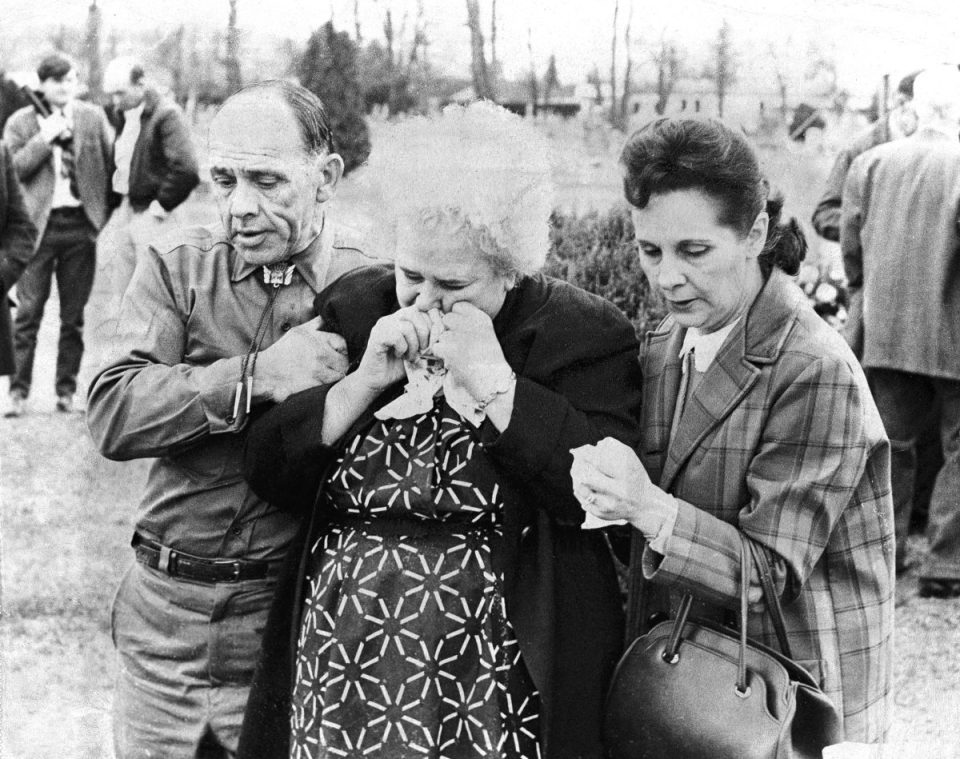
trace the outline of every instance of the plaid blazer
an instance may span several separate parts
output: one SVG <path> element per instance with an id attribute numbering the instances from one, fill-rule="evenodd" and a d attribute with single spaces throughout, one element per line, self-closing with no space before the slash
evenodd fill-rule
<path id="1" fill-rule="evenodd" d="M 739 530 L 766 550 L 781 594 L 792 655 L 815 676 L 843 713 L 847 740 L 869 742 L 883 740 L 892 714 L 892 647 L 894 600 L 894 538 L 889 466 L 889 444 L 860 366 L 843 340 L 812 311 L 796 284 L 776 269 L 746 315 L 734 329 L 685 405 L 671 442 L 671 428 L 681 375 L 679 352 L 685 332 L 670 316 L 647 339 L 642 355 L 644 390 L 641 456 L 654 482 L 680 499 L 677 519 L 663 556 L 647 548 L 642 558 L 650 612 L 690 590 L 703 603 L 700 610 L 724 620 L 739 601 Z M 763 606 L 760 579 L 754 572 L 748 635 L 778 650 L 776 636 Z"/>

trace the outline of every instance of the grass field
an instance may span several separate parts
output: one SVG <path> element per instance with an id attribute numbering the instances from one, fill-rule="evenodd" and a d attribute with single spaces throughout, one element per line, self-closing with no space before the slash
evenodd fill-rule
<path id="1" fill-rule="evenodd" d="M 2 723 L 0 729 L 0 756 L 12 759 L 103 759 L 109 756 L 109 711 L 114 661 L 109 632 L 109 609 L 113 592 L 132 557 L 129 542 L 136 503 L 145 478 L 147 462 L 112 463 L 94 452 L 81 414 L 65 415 L 53 413 L 53 347 L 56 341 L 56 299 L 52 297 L 41 332 L 30 415 L 18 420 L 0 419 L 0 559 L 2 563 Z M 960 603 L 916 599 L 915 581 L 908 577 L 898 592 L 897 708 L 891 757 L 960 757 Z M 618 183 L 613 156 L 571 158 L 570 146 L 576 144 L 577 134 L 558 134 L 555 140 L 566 161 L 558 161 L 559 202 L 571 208 L 606 207 L 618 199 Z M 782 149 L 766 153 L 768 169 L 788 196 L 788 210 L 807 219 L 829 163 L 828 155 Z M 99 288 L 88 307 L 88 348 L 80 380 L 84 387 L 111 347 L 100 326 L 108 294 Z M 348 180 L 333 210 L 362 224 L 369 223 L 358 187 Z M 193 221 L 213 218 L 209 200 L 200 195 L 191 201 L 187 213 Z M 816 255 L 832 255 L 828 247 Z"/>

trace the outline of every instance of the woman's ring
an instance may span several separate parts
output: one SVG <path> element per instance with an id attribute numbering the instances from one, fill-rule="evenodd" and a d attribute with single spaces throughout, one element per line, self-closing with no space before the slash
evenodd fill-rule
<path id="1" fill-rule="evenodd" d="M 596 493 L 590 492 L 585 499 L 586 503 L 591 505 L 595 505 L 597 500 Z"/>

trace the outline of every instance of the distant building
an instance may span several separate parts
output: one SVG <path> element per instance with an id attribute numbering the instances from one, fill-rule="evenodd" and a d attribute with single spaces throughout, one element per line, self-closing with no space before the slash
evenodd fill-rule
<path id="1" fill-rule="evenodd" d="M 577 115 L 581 111 L 582 103 L 578 93 L 578 85 L 561 85 L 552 89 L 548 96 L 542 84 L 538 85 L 538 97 L 534 103 L 529 82 L 523 81 L 500 81 L 496 87 L 496 102 L 506 109 L 519 115 L 553 114 L 569 118 Z M 477 100 L 472 86 L 467 86 L 449 96 L 449 102 L 464 104 Z"/>

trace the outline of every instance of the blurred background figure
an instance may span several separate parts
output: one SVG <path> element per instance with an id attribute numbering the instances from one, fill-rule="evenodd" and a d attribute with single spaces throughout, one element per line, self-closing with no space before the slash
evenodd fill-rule
<path id="1" fill-rule="evenodd" d="M 817 233 L 826 239 L 835 242 L 839 242 L 840 210 L 843 185 L 851 164 L 856 157 L 874 147 L 913 134 L 917 127 L 917 117 L 912 104 L 915 79 L 919 70 L 902 78 L 898 84 L 894 105 L 885 118 L 880 119 L 855 138 L 853 142 L 839 153 L 826 182 L 824 192 L 813 214 L 812 223 Z"/>
<path id="2" fill-rule="evenodd" d="M 960 355 L 956 348 L 960 327 L 960 271 L 955 264 L 960 251 L 958 216 L 960 212 L 960 73 L 953 64 L 923 70 L 915 79 L 913 104 L 919 128 L 910 139 L 891 142 L 864 153 L 853 162 L 844 185 L 840 239 L 844 265 L 851 290 L 862 295 L 864 334 L 862 361 L 891 443 L 898 563 L 903 564 L 915 489 L 917 462 L 916 443 L 932 410 L 939 404 L 939 428 L 944 461 L 937 475 L 929 507 L 930 555 L 920 570 L 920 595 L 944 597 L 960 596 Z"/>
<path id="3" fill-rule="evenodd" d="M 106 271 L 117 307 L 133 272 L 139 252 L 177 223 L 175 210 L 185 201 L 199 181 L 198 161 L 188 125 L 179 106 L 163 97 L 147 82 L 142 64 L 132 57 L 121 57 L 111 61 L 105 68 L 103 90 L 110 99 L 108 111 L 117 131 L 114 153 L 115 171 L 112 178 L 112 189 L 121 199 L 99 241 L 100 267 Z"/>
<path id="4" fill-rule="evenodd" d="M 32 254 L 36 238 L 36 229 L 29 215 L 8 149 L 4 143 L 0 141 L 0 295 L 4 299 L 0 306 L 0 375 L 11 375 L 15 368 L 11 326 L 10 305 L 7 293 L 20 277 Z"/>
<path id="5" fill-rule="evenodd" d="M 16 171 L 23 186 L 27 207 L 38 232 L 39 245 L 17 286 L 18 305 L 15 336 L 16 370 L 10 384 L 11 404 L 7 416 L 22 416 L 31 387 L 37 337 L 54 275 L 56 279 L 60 312 L 60 333 L 55 377 L 56 407 L 61 412 L 71 412 L 83 351 L 84 310 L 91 292 L 95 271 L 95 240 L 108 218 L 113 135 L 102 109 L 76 99 L 80 84 L 74 60 L 57 52 L 44 58 L 37 69 L 39 91 L 34 103 L 15 112 L 6 123 L 3 134 L 11 150 Z"/>

